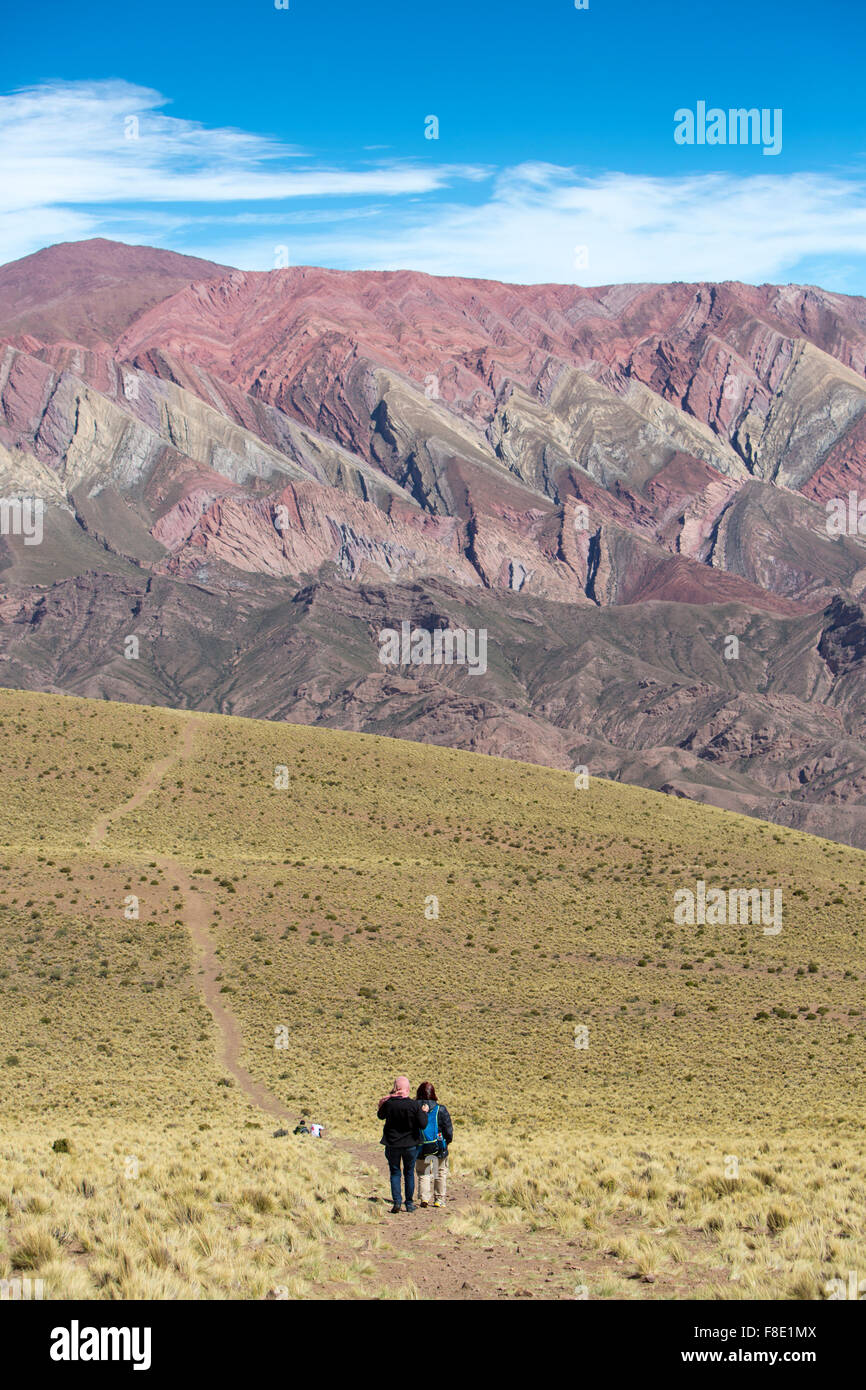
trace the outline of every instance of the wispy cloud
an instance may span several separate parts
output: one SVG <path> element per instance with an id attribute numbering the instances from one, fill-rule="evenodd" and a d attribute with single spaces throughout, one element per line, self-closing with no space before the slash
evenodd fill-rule
<path id="1" fill-rule="evenodd" d="M 478 167 L 392 162 L 353 168 L 332 168 L 272 138 L 231 128 L 211 128 L 164 113 L 167 98 L 152 90 L 117 81 L 90 83 L 51 83 L 0 96 L 0 256 L 5 259 L 59 237 L 93 235 L 149 204 L 174 206 L 356 197 L 406 197 L 432 193 L 461 179 L 482 180 L 488 172 Z"/>
<path id="2" fill-rule="evenodd" d="M 0 98 L 0 260 L 9 260 L 53 241 L 98 235 L 155 242 L 252 269 L 271 268 L 277 246 L 288 246 L 290 261 L 353 268 L 400 268 L 519 281 L 607 282 L 710 279 L 777 280 L 812 279 L 836 289 L 866 291 L 866 181 L 857 173 L 710 174 L 657 177 L 611 172 L 594 175 L 537 161 L 494 172 L 482 166 L 436 163 L 432 145 L 426 162 L 374 159 L 362 150 L 352 167 L 333 167 L 271 137 L 230 128 L 211 128 L 166 113 L 167 100 L 155 91 L 120 82 L 46 84 Z"/>
<path id="3" fill-rule="evenodd" d="M 460 274 L 521 282 L 560 281 L 596 284 L 625 281 L 716 280 L 786 280 L 810 264 L 821 265 L 826 275 L 851 275 L 866 287 L 866 183 L 829 175 L 644 177 L 615 172 L 591 179 L 564 168 L 534 164 L 503 171 L 496 180 L 490 197 L 481 204 L 388 209 L 379 226 L 343 227 L 302 237 L 295 248 L 301 260 L 388 269 L 409 266 L 439 274 Z"/>

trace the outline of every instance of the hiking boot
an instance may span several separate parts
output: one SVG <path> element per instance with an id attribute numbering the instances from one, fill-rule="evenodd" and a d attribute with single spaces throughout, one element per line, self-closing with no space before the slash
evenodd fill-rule
<path id="1" fill-rule="evenodd" d="M 421 1200 L 420 1205 L 423 1208 L 427 1208 L 429 1204 L 426 1200 Z"/>
<path id="2" fill-rule="evenodd" d="M 444 1201 L 440 1201 L 439 1199 L 434 1199 L 433 1204 L 433 1208 L 440 1208 L 444 1206 Z"/>
<path id="3" fill-rule="evenodd" d="M 414 1202 L 407 1202 L 405 1205 L 406 1212 L 410 1213 L 415 1211 L 416 1209 Z"/>
<path id="4" fill-rule="evenodd" d="M 389 1211 L 389 1214 L 399 1214 L 401 1211 L 401 1204 L 393 1204 Z"/>

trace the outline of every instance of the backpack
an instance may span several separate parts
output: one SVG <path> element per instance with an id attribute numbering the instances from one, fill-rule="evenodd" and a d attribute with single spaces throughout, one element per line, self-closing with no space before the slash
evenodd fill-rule
<path id="1" fill-rule="evenodd" d="M 439 1105 L 435 1104 L 431 1109 L 427 1117 L 427 1121 L 421 1132 L 422 1142 L 420 1153 L 420 1157 L 443 1156 L 447 1153 L 447 1144 L 438 1129 L 438 1121 Z"/>

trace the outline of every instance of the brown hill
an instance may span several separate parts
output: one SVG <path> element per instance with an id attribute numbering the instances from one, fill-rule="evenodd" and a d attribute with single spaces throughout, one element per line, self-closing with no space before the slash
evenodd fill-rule
<path id="1" fill-rule="evenodd" d="M 85 241 L 58 244 L 0 268 L 0 336 L 13 338 L 31 336 L 44 342 L 66 341 L 89 346 L 112 343 L 140 314 L 194 281 L 226 275 L 226 268 L 204 260 L 146 246 L 131 246 L 97 238 Z"/>

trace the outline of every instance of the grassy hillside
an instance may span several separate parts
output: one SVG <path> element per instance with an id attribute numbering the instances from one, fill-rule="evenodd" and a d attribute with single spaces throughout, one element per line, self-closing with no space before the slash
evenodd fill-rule
<path id="1" fill-rule="evenodd" d="M 560 1265 L 557 1292 L 583 1285 L 591 1296 L 821 1296 L 826 1280 L 865 1266 L 866 1165 L 858 1142 L 864 1118 L 864 853 L 675 799 L 594 779 L 581 791 L 569 774 L 388 739 L 45 695 L 1 692 L 0 713 L 7 772 L 0 828 L 0 1058 L 4 1121 L 0 1152 L 0 1270 L 40 1269 L 58 1292 L 124 1296 L 144 1287 L 179 1296 L 263 1297 L 272 1284 L 295 1293 L 413 1292 L 414 1253 L 399 1250 L 357 1187 L 364 1157 L 377 1160 L 375 1102 L 398 1069 L 435 1082 L 460 1127 L 453 1160 L 473 1187 L 472 1204 L 446 1216 L 448 1237 L 468 1263 L 481 1240 L 502 1253 L 501 1296 L 520 1293 L 505 1259 L 518 1231 L 542 1233 Z M 239 1031 L 239 1066 L 292 1113 L 308 1107 L 342 1145 L 272 1139 L 273 1119 L 254 1106 L 226 1055 L 198 973 L 205 936 L 215 951 L 214 990 Z M 782 889 L 783 930 L 767 936 L 759 925 L 676 925 L 673 893 L 701 880 L 710 887 Z"/>

